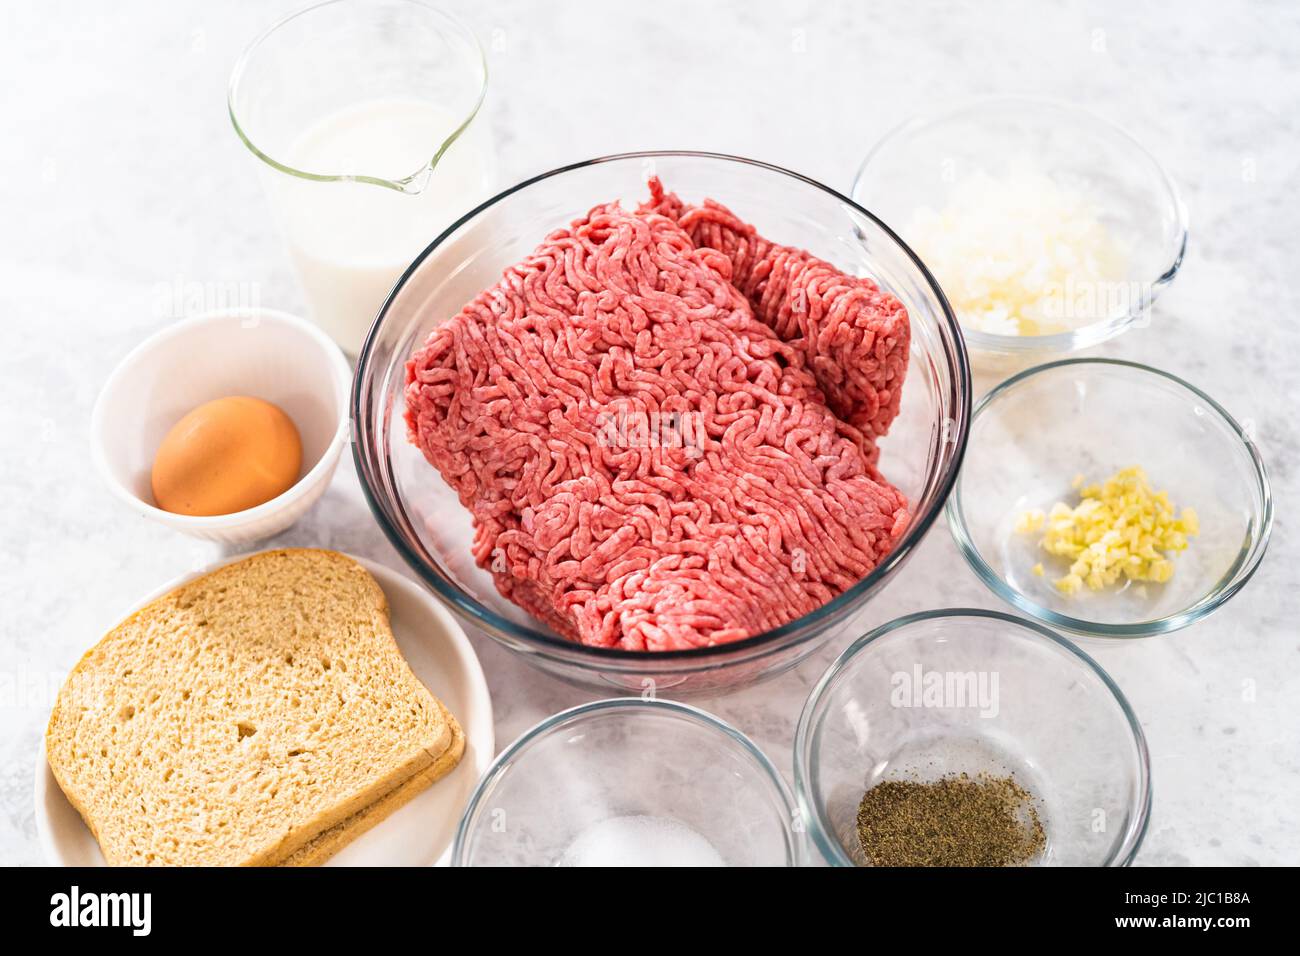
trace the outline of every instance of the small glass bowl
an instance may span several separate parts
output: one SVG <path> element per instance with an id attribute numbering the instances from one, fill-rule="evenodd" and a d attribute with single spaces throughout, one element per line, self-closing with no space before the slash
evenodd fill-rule
<path id="1" fill-rule="evenodd" d="M 1094 208 L 1103 227 L 1126 244 L 1127 275 L 1100 288 L 1062 289 L 1063 322 L 1078 311 L 1076 323 L 1065 331 L 1039 335 L 997 334 L 962 326 L 968 348 L 982 356 L 982 365 L 1010 363 L 1080 350 L 1103 342 L 1144 321 L 1158 293 L 1173 280 L 1182 262 L 1188 237 L 1186 209 L 1171 178 L 1151 154 L 1123 129 L 1077 106 L 1031 97 L 985 97 L 937 115 L 913 119 L 892 130 L 869 151 L 858 172 L 850 195 L 891 225 L 914 249 L 913 218 L 919 209 L 943 210 L 954 190 L 974 175 L 1007 176 L 1019 169 L 1041 174 L 1085 199 Z"/>
<path id="2" fill-rule="evenodd" d="M 794 761 L 796 794 L 815 845 L 832 866 L 869 865 L 856 831 L 859 804 L 865 792 L 884 780 L 932 780 L 956 774 L 1011 776 L 1032 795 L 1047 841 L 1033 865 L 1125 866 L 1135 857 L 1146 829 L 1151 801 L 1149 754 L 1140 725 L 1119 688 L 1089 656 L 1043 626 L 998 612 L 972 609 L 948 609 L 910 615 L 885 624 L 856 641 L 827 670 L 809 696 L 796 731 Z M 925 688 L 938 679 L 944 688 L 935 695 Z"/>
<path id="3" fill-rule="evenodd" d="M 684 825 L 709 842 L 728 866 L 796 866 L 801 862 L 802 848 L 795 826 L 797 816 L 789 790 L 767 757 L 740 731 L 697 708 L 665 700 L 618 698 L 584 704 L 546 718 L 503 751 L 479 783 L 460 822 L 452 853 L 452 866 L 557 865 L 567 850 L 588 829 L 617 816 L 654 817 Z"/>
<path id="4" fill-rule="evenodd" d="M 1028 369 L 991 390 L 977 405 L 972 421 L 970 449 L 947 508 L 950 529 L 961 552 L 981 580 L 1002 599 L 1047 624 L 1083 635 L 1112 638 L 1144 637 L 1173 631 L 1201 620 L 1232 597 L 1252 576 L 1267 549 L 1273 518 L 1272 497 L 1263 461 L 1251 436 L 1211 397 L 1171 374 L 1136 363 L 1104 359 L 1069 359 Z M 1174 507 L 1195 509 L 1201 530 L 1174 559 L 1174 575 L 1166 584 L 1123 584 L 1066 596 L 1052 582 L 1068 572 L 1068 560 L 1047 554 L 1039 546 L 1041 534 L 1015 531 L 1016 520 L 1030 509 L 1048 510 L 1058 501 L 1076 504 L 1075 476 L 1101 482 L 1121 468 L 1141 465 L 1154 489 L 1167 490 Z"/>

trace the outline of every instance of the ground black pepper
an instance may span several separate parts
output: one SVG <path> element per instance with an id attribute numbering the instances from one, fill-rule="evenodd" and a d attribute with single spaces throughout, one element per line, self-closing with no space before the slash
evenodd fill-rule
<path id="1" fill-rule="evenodd" d="M 1010 776 L 960 774 L 928 782 L 897 780 L 880 782 L 865 793 L 858 809 L 857 828 L 861 845 L 869 863 L 878 866 L 994 867 L 1024 865 L 1043 851 L 1047 840 L 1035 806 L 1035 798 Z"/>

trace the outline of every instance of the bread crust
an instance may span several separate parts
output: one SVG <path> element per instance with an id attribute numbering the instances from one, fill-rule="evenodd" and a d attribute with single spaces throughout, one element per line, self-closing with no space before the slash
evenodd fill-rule
<path id="1" fill-rule="evenodd" d="M 360 836 L 379 824 L 458 766 L 465 749 L 465 734 L 457 721 L 447 713 L 453 734 L 452 744 L 445 753 L 427 768 L 344 821 L 319 834 L 278 865 L 288 867 L 308 867 L 321 865 Z"/>

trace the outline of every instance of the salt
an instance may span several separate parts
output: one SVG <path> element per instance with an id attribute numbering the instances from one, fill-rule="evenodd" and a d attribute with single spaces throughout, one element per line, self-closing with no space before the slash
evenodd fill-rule
<path id="1" fill-rule="evenodd" d="M 626 866 L 664 867 L 721 867 L 727 864 L 709 841 L 693 829 L 675 820 L 647 815 L 629 815 L 609 818 L 586 828 L 568 847 L 556 865 L 568 867 L 603 867 Z"/>

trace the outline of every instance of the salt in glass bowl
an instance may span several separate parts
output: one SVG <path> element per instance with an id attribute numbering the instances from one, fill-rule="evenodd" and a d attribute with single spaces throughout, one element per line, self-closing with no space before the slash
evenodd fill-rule
<path id="1" fill-rule="evenodd" d="M 616 698 L 581 705 L 545 719 L 504 750 L 482 778 L 462 818 L 451 854 L 453 866 L 557 866 L 575 842 L 612 818 L 651 818 L 694 830 L 728 866 L 795 866 L 802 861 L 802 845 L 793 800 L 783 780 L 761 750 L 735 728 L 696 708 L 664 699 Z M 645 861 L 628 857 L 615 864 L 637 865 Z"/>

